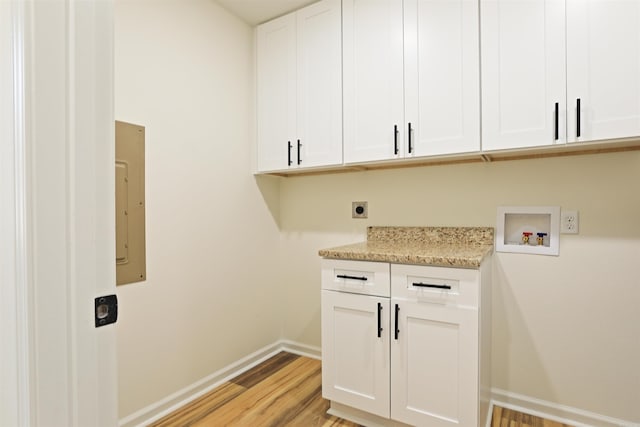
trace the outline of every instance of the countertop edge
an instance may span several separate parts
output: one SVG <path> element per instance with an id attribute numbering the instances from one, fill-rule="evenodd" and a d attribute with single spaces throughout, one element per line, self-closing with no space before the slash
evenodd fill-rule
<path id="1" fill-rule="evenodd" d="M 319 256 L 328 259 L 353 260 L 358 261 L 385 262 L 399 264 L 418 265 L 444 267 L 458 268 L 479 269 L 483 261 L 494 252 L 494 245 L 484 245 L 472 246 L 479 251 L 478 256 L 467 257 L 459 256 L 448 256 L 426 255 L 413 254 L 407 255 L 401 254 L 379 253 L 372 251 L 363 252 L 359 253 L 348 250 L 348 244 L 343 251 L 339 248 L 322 249 L 318 251 Z M 470 246 L 464 246 L 466 249 Z M 450 245 L 454 247 L 458 245 Z"/>

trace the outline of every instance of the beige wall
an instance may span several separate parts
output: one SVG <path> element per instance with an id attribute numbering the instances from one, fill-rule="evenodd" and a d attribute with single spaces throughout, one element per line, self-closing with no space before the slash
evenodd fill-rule
<path id="1" fill-rule="evenodd" d="M 366 225 L 494 225 L 497 205 L 556 205 L 580 211 L 580 235 L 562 235 L 559 257 L 501 254 L 494 257 L 494 387 L 627 420 L 640 422 L 640 333 L 640 281 L 634 267 L 640 258 L 640 152 L 356 173 L 282 179 L 251 176 L 253 121 L 252 30 L 208 0 L 116 0 L 116 119 L 145 125 L 147 140 L 147 281 L 118 288 L 121 309 L 118 329 L 120 412 L 121 418 L 154 403 L 281 337 L 314 346 L 320 346 L 319 248 L 362 240 Z M 350 219 L 350 202 L 367 199 L 371 213 L 368 220 Z"/>
<path id="2" fill-rule="evenodd" d="M 277 253 L 279 238 L 277 224 L 262 197 L 277 197 L 277 183 L 262 179 L 260 192 L 251 173 L 251 145 L 253 106 L 253 32 L 210 0 L 136 1 L 116 0 L 115 57 L 116 119 L 146 126 L 147 240 L 147 282 L 118 287 L 120 317 L 117 329 L 118 341 L 120 412 L 121 418 L 152 404 L 280 338 L 282 318 L 278 309 Z"/>
<path id="3" fill-rule="evenodd" d="M 364 239 L 365 227 L 369 225 L 436 225 L 495 226 L 497 205 L 555 205 L 580 211 L 580 235 L 561 235 L 560 257 L 499 253 L 494 257 L 493 362 L 493 387 L 630 421 L 640 422 L 640 281 L 637 270 L 640 259 L 640 152 L 465 165 L 438 166 L 422 168 L 289 178 L 281 182 L 281 232 L 283 236 L 284 256 L 289 262 L 286 293 L 298 303 L 287 309 L 285 336 L 290 339 L 320 346 L 320 285 L 318 249 Z M 364 200 L 369 202 L 369 220 L 357 220 L 350 217 L 351 201 Z"/>

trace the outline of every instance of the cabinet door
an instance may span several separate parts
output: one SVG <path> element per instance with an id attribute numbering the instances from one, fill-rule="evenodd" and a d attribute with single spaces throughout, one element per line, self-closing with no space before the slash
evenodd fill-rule
<path id="1" fill-rule="evenodd" d="M 344 90 L 344 163 L 383 160 L 403 156 L 404 119 L 403 78 L 403 0 L 343 0 L 343 58 Z"/>
<path id="2" fill-rule="evenodd" d="M 342 163 L 342 78 L 341 55 L 341 0 L 325 0 L 297 11 L 297 135 L 295 143 L 294 164 L 305 167 L 333 165 Z"/>
<path id="3" fill-rule="evenodd" d="M 406 153 L 411 156 L 436 155 L 480 150 L 480 117 L 478 0 L 404 0 L 405 108 Z M 412 129 L 409 136 L 409 123 Z"/>
<path id="4" fill-rule="evenodd" d="M 478 426 L 478 311 L 474 309 L 459 308 L 440 304 L 410 302 L 392 298 L 392 325 L 395 326 L 395 310 L 398 309 L 397 339 L 392 326 L 391 351 L 392 368 L 391 377 L 391 418 L 413 425 L 427 425 L 435 427 L 466 426 Z"/>
<path id="5" fill-rule="evenodd" d="M 389 418 L 389 383 L 390 379 L 389 352 L 389 299 L 385 298 L 323 290 L 322 295 L 322 390 L 324 398 L 384 417 Z M 382 327 L 382 331 L 378 331 L 378 325 Z"/>
<path id="6" fill-rule="evenodd" d="M 568 138 L 570 142 L 638 136 L 640 132 L 640 0 L 568 0 L 567 5 L 567 83 L 568 105 Z M 578 116 L 578 100 L 580 100 L 580 115 Z"/>
<path id="7" fill-rule="evenodd" d="M 482 100 L 482 149 L 488 150 L 547 145 L 566 142 L 565 114 L 566 110 L 565 0 L 481 0 Z"/>
<path id="8" fill-rule="evenodd" d="M 295 14 L 289 14 L 259 26 L 256 33 L 257 53 L 257 135 L 258 140 L 257 155 L 257 167 L 259 171 L 268 171 L 288 169 L 288 143 L 295 143 L 296 130 L 296 31 Z"/>

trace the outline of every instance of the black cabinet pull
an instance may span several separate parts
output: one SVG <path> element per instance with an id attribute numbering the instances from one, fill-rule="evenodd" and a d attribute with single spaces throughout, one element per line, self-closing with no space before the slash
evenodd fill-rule
<path id="1" fill-rule="evenodd" d="M 581 135 L 581 99 L 577 97 L 576 104 L 576 110 L 577 114 L 576 119 L 576 136 L 578 139 Z"/>
<path id="2" fill-rule="evenodd" d="M 556 142 L 559 138 L 559 104 L 555 102 L 554 121 L 554 133 Z"/>
<path id="3" fill-rule="evenodd" d="M 412 152 L 412 127 L 410 121 L 408 124 L 408 151 L 410 155 Z"/>
<path id="4" fill-rule="evenodd" d="M 400 309 L 398 304 L 395 304 L 395 333 L 394 331 L 395 340 L 398 340 L 399 332 L 400 332 L 398 326 L 398 318 Z"/>
<path id="5" fill-rule="evenodd" d="M 301 163 L 301 147 L 302 145 L 299 139 L 297 141 L 297 164 L 300 165 Z"/>
<path id="6" fill-rule="evenodd" d="M 381 320 L 382 304 L 380 303 L 378 303 L 378 316 L 377 320 L 378 324 L 378 330 L 377 337 L 380 338 L 382 333 L 383 329 L 381 325 Z"/>
<path id="7" fill-rule="evenodd" d="M 292 144 L 291 146 L 291 141 L 288 141 L 288 166 L 290 166 L 292 165 L 291 154 Z"/>
<path id="8" fill-rule="evenodd" d="M 346 275 L 337 275 L 337 278 L 346 279 L 358 280 L 362 281 L 366 281 L 368 280 L 367 277 L 362 276 L 362 277 Z"/>
<path id="9" fill-rule="evenodd" d="M 394 154 L 397 155 L 399 151 L 398 142 L 398 126 L 396 125 L 394 125 Z"/>
<path id="10" fill-rule="evenodd" d="M 448 285 L 438 285 L 434 284 L 418 283 L 413 283 L 413 286 L 420 287 L 432 288 L 441 289 L 446 289 L 450 290 L 452 286 Z"/>

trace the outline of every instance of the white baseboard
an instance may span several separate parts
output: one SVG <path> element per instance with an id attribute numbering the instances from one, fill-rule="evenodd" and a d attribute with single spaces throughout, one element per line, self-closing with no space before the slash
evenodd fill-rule
<path id="1" fill-rule="evenodd" d="M 319 347 L 311 346 L 287 340 L 279 341 L 281 351 L 282 350 L 291 353 L 319 360 L 321 360 L 321 348 Z"/>
<path id="2" fill-rule="evenodd" d="M 495 405 L 551 420 L 578 427 L 640 427 L 640 424 L 618 419 L 603 415 L 527 396 L 499 389 L 492 388 L 491 393 L 492 397 L 490 410 L 492 411 Z"/>
<path id="3" fill-rule="evenodd" d="M 280 340 L 257 351 L 180 390 L 157 402 L 119 420 L 119 427 L 142 427 L 158 420 L 212 390 L 227 381 L 250 369 L 280 352 L 284 351 L 313 358 L 320 359 L 321 352 L 320 348 L 285 340 Z"/>
<path id="4" fill-rule="evenodd" d="M 321 359 L 321 351 L 319 347 L 311 346 L 287 340 L 279 340 L 225 367 L 195 383 L 120 420 L 119 427 L 141 427 L 146 426 L 207 393 L 225 382 L 250 369 L 282 351 L 286 351 L 291 353 L 316 359 Z M 500 389 L 491 388 L 491 396 L 490 415 L 494 405 L 515 410 L 577 427 L 640 427 L 640 423 L 635 423 L 527 396 Z M 486 427 L 490 427 L 491 417 L 488 417 L 488 422 Z"/>

